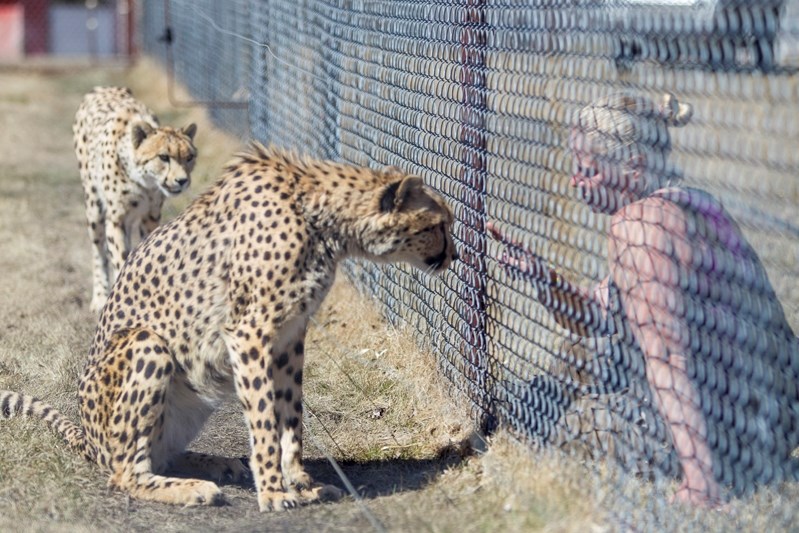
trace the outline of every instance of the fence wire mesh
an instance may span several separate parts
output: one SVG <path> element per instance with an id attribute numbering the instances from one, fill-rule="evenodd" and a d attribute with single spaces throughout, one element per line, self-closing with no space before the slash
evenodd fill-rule
<path id="1" fill-rule="evenodd" d="M 221 3 L 210 0 L 199 0 L 195 2 L 144 2 L 141 17 L 143 50 L 160 58 L 168 69 L 170 78 L 169 97 L 175 106 L 208 105 L 213 120 L 240 137 L 249 137 L 248 118 L 248 104 L 253 52 L 250 45 L 236 36 L 221 30 L 230 30 L 242 35 L 250 35 L 251 25 L 257 23 L 250 14 L 249 2 L 238 0 Z M 192 92 L 192 100 L 182 101 L 173 84 L 175 80 L 188 81 Z"/>
<path id="2" fill-rule="evenodd" d="M 620 523 L 639 530 L 671 526 L 667 497 L 710 503 L 751 495 L 758 487 L 795 480 L 797 462 L 790 455 L 799 442 L 799 352 L 793 328 L 799 326 L 799 181 L 798 122 L 799 1 L 452 0 L 448 1 L 230 1 L 149 0 L 143 3 L 143 48 L 163 59 L 199 102 L 212 106 L 220 123 L 238 133 L 320 157 L 376 167 L 394 165 L 418 175 L 450 201 L 457 219 L 454 230 L 461 258 L 444 276 L 432 278 L 409 268 L 351 264 L 348 272 L 381 301 L 390 320 L 410 324 L 439 355 L 440 367 L 457 393 L 470 402 L 475 421 L 489 429 L 504 424 L 522 439 L 563 450 L 576 460 L 613 458 L 627 475 L 653 480 L 657 497 L 614 511 Z M 789 501 L 768 517 L 772 526 L 790 529 L 797 517 Z"/>

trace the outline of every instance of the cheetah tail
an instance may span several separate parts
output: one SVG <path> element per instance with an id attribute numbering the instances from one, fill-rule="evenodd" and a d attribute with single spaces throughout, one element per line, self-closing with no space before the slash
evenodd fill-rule
<path id="1" fill-rule="evenodd" d="M 71 448 L 83 453 L 85 448 L 85 440 L 83 428 L 65 418 L 58 410 L 44 402 L 31 396 L 10 391 L 0 390 L 0 419 L 9 418 L 20 416 L 43 419 L 51 428 L 57 431 Z"/>

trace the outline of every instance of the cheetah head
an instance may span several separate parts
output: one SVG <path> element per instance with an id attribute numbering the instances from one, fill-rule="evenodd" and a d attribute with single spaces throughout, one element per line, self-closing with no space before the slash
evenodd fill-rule
<path id="1" fill-rule="evenodd" d="M 190 174 L 194 166 L 197 151 L 193 143 L 197 125 L 192 124 L 180 129 L 168 127 L 155 127 L 144 120 L 132 124 L 131 129 L 134 163 L 140 183 L 150 189 L 159 189 L 165 196 L 174 196 L 186 190 L 190 184 Z"/>
<path id="2" fill-rule="evenodd" d="M 425 185 L 419 176 L 399 175 L 392 168 L 390 176 L 399 178 L 378 190 L 375 209 L 378 215 L 371 218 L 366 234 L 370 236 L 364 248 L 373 259 L 383 262 L 406 262 L 422 270 L 440 273 L 447 269 L 453 260 L 457 259 L 457 254 L 451 233 L 454 218 L 451 210 L 440 195 Z"/>

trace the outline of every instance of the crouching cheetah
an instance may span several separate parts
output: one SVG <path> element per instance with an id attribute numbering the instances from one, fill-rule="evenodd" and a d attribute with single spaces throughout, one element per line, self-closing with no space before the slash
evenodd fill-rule
<path id="1" fill-rule="evenodd" d="M 188 188 L 196 154 L 193 143 L 196 127 L 192 124 L 182 129 L 159 127 L 157 118 L 125 88 L 111 87 L 98 87 L 86 95 L 76 114 L 73 130 L 75 148 L 85 197 L 86 213 L 93 253 L 93 290 L 90 309 L 98 313 L 106 300 L 108 292 L 132 247 L 145 238 L 159 223 L 164 197 L 178 194 Z"/>
<path id="2" fill-rule="evenodd" d="M 452 213 L 441 197 L 425 186 L 420 178 L 392 170 L 378 171 L 330 162 L 310 161 L 255 144 L 227 167 L 222 178 L 172 221 L 156 229 L 129 257 L 104 307 L 78 392 L 82 426 L 74 425 L 41 401 L 12 392 L 0 392 L 0 414 L 41 416 L 86 457 L 111 471 L 110 484 L 142 499 L 190 505 L 219 503 L 222 493 L 212 481 L 163 477 L 167 467 L 205 471 L 205 477 L 238 476 L 248 472 L 238 459 L 202 457 L 184 450 L 225 396 L 236 393 L 248 424 L 251 448 L 249 463 L 261 511 L 286 509 L 317 498 L 324 487 L 314 484 L 302 465 L 302 386 L 306 328 L 310 315 L 316 311 L 333 282 L 338 262 L 347 257 L 358 256 L 382 262 L 406 262 L 433 273 L 443 272 L 457 256 L 451 235 Z"/>

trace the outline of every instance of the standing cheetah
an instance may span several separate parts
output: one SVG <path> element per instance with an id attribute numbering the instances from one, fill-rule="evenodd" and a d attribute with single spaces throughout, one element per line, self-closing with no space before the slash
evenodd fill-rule
<path id="1" fill-rule="evenodd" d="M 86 95 L 77 112 L 73 128 L 75 148 L 85 195 L 86 213 L 93 250 L 93 287 L 91 310 L 99 312 L 106 300 L 108 292 L 132 247 L 145 238 L 159 223 L 164 197 L 178 194 L 188 188 L 196 154 L 193 140 L 197 127 L 193 124 L 181 129 L 159 127 L 157 118 L 144 105 L 133 98 L 129 89 L 114 87 L 97 87 Z"/>
<path id="2" fill-rule="evenodd" d="M 248 472 L 238 459 L 202 456 L 184 450 L 225 396 L 235 394 L 243 408 L 250 435 L 251 453 L 249 461 L 261 510 L 286 509 L 318 498 L 322 488 L 314 484 L 302 465 L 302 386 L 306 328 L 310 315 L 316 311 L 333 282 L 338 262 L 352 256 L 387 262 L 406 262 L 436 274 L 446 269 L 457 256 L 450 232 L 454 217 L 445 202 L 418 178 L 393 169 L 381 172 L 338 163 L 310 161 L 255 144 L 228 166 L 222 178 L 174 220 L 156 229 L 128 258 L 104 308 L 79 388 L 81 426 L 74 425 L 41 401 L 12 392 L 0 392 L 0 416 L 23 414 L 42 417 L 86 457 L 111 471 L 110 483 L 138 498 L 189 505 L 217 503 L 223 497 L 215 482 L 162 476 L 167 467 L 205 471 L 205 477 L 240 477 Z"/>

